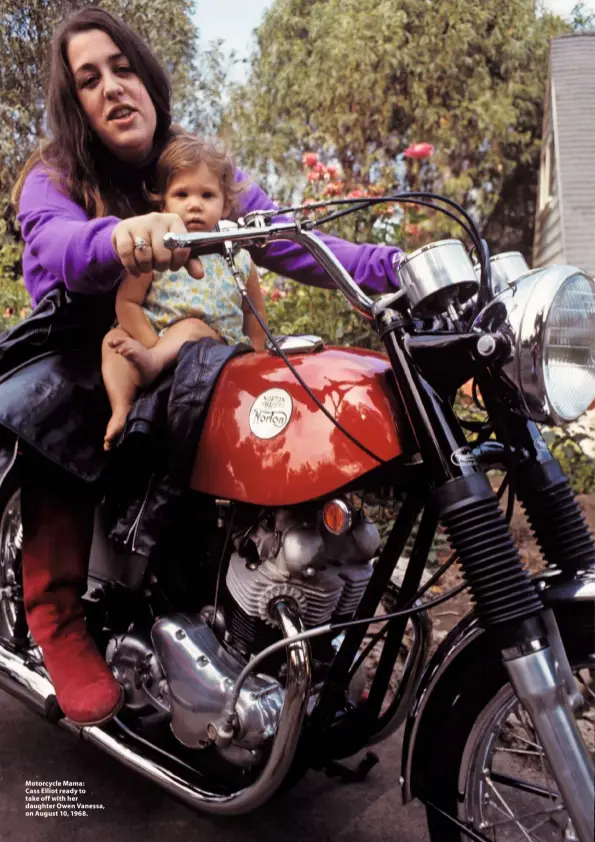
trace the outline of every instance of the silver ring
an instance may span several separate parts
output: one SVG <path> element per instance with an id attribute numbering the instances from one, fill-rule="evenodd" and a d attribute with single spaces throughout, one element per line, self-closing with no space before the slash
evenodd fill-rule
<path id="1" fill-rule="evenodd" d="M 136 237 L 134 241 L 134 245 L 135 249 L 141 250 L 141 251 L 147 248 L 147 244 L 145 239 L 142 237 Z"/>

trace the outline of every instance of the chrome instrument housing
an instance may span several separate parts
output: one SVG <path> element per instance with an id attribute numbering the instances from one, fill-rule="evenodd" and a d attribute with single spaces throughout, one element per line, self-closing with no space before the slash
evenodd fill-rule
<path id="1" fill-rule="evenodd" d="M 439 314 L 446 311 L 452 302 L 465 303 L 476 293 L 479 287 L 472 264 L 462 243 L 458 240 L 450 239 L 426 245 L 401 259 L 397 271 L 400 284 L 407 290 L 406 297 L 413 316 L 422 318 Z"/>
<path id="2" fill-rule="evenodd" d="M 497 295 L 507 289 L 509 285 L 530 271 L 529 267 L 521 253 L 512 251 L 495 255 L 490 258 L 491 274 L 491 286 L 493 295 Z M 473 268 L 478 281 L 480 280 L 480 263 L 475 263 Z"/>

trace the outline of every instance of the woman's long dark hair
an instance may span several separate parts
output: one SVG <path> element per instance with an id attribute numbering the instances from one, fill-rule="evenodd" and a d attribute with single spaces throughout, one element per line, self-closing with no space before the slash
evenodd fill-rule
<path id="1" fill-rule="evenodd" d="M 137 33 L 126 24 L 106 11 L 96 6 L 89 6 L 69 16 L 57 27 L 52 40 L 47 106 L 47 123 L 50 136 L 28 160 L 13 190 L 12 201 L 17 205 L 26 175 L 38 164 L 44 164 L 58 184 L 78 203 L 84 207 L 89 217 L 103 216 L 110 213 L 123 217 L 142 212 L 144 203 L 142 177 L 139 171 L 136 185 L 134 177 L 121 184 L 122 166 L 101 142 L 90 128 L 87 117 L 79 103 L 67 53 L 70 38 L 76 34 L 92 30 L 100 30 L 106 33 L 127 58 L 132 68 L 146 88 L 155 108 L 157 119 L 154 141 L 155 160 L 171 134 L 171 88 L 167 74 L 157 58 Z"/>

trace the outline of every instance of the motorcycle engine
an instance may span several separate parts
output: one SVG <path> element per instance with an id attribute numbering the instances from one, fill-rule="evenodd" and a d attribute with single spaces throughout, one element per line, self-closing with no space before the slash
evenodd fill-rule
<path id="1" fill-rule="evenodd" d="M 350 516 L 342 534 L 334 534 L 314 517 L 304 518 L 297 509 L 279 509 L 267 520 L 244 537 L 237 551 L 231 555 L 226 581 L 229 592 L 235 602 L 231 612 L 231 630 L 235 644 L 244 651 L 250 651 L 260 624 L 274 625 L 268 609 L 272 601 L 280 596 L 289 596 L 295 600 L 306 628 L 324 624 L 333 619 L 348 619 L 355 612 L 373 572 L 371 561 L 381 541 L 376 526 L 365 518 L 361 512 L 354 512 L 343 503 Z"/>
<path id="2" fill-rule="evenodd" d="M 199 614 L 169 614 L 156 620 L 149 632 L 131 627 L 126 633 L 112 637 L 105 657 L 125 689 L 127 709 L 141 718 L 157 711 L 169 720 L 174 736 L 187 748 L 216 750 L 227 762 L 246 768 L 260 762 L 260 747 L 275 733 L 284 698 L 282 671 L 272 668 L 272 675 L 252 674 L 243 687 L 237 708 L 237 729 L 230 746 L 214 746 L 208 726 L 223 710 L 227 697 L 249 656 L 279 636 L 268 607 L 279 596 L 290 596 L 296 604 L 305 628 L 353 616 L 373 572 L 371 561 L 381 541 L 377 528 L 359 512 L 354 512 L 342 501 L 338 501 L 348 515 L 335 533 L 326 527 L 318 512 L 305 514 L 296 508 L 277 510 L 236 539 L 236 551 L 231 555 L 226 580 L 228 591 L 225 615 L 208 607 Z"/>

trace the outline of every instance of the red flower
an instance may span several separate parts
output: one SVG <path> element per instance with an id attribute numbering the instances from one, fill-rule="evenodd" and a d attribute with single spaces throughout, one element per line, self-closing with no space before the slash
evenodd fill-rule
<path id="1" fill-rule="evenodd" d="M 315 182 L 320 180 L 321 176 L 320 172 L 313 170 L 309 172 L 307 177 L 309 182 Z"/>
<path id="2" fill-rule="evenodd" d="M 340 182 L 336 183 L 331 183 L 327 184 L 323 191 L 323 196 L 337 196 L 341 194 L 343 189 L 343 184 Z"/>
<path id="3" fill-rule="evenodd" d="M 302 160 L 305 166 L 310 168 L 315 166 L 318 162 L 318 157 L 316 153 L 310 152 L 304 154 Z"/>
<path id="4" fill-rule="evenodd" d="M 432 145 L 426 142 L 420 142 L 412 145 L 405 149 L 403 153 L 406 157 L 415 158 L 425 158 L 429 157 L 433 154 L 434 148 Z"/>
<path id="5" fill-rule="evenodd" d="M 328 165 L 326 171 L 329 177 L 332 179 L 336 178 L 338 174 L 338 168 L 334 165 Z"/>
<path id="6" fill-rule="evenodd" d="M 275 302 L 279 300 L 281 297 L 280 293 L 278 290 L 274 290 L 271 294 L 271 300 Z"/>
<path id="7" fill-rule="evenodd" d="M 410 222 L 406 222 L 403 228 L 405 235 L 413 237 L 418 237 L 422 231 L 419 226 Z"/>
<path id="8" fill-rule="evenodd" d="M 365 196 L 364 192 L 360 189 L 355 188 L 357 189 L 352 190 L 348 195 L 348 198 L 361 198 Z"/>

